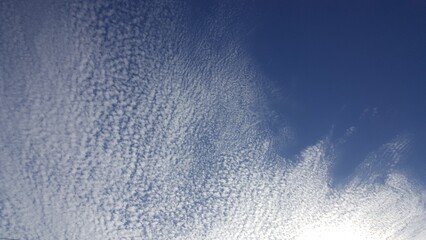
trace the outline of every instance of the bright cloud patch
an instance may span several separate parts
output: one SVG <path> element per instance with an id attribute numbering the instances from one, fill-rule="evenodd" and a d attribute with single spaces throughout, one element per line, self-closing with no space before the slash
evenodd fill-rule
<path id="1" fill-rule="evenodd" d="M 319 140 L 315 146 L 307 146 L 296 159 L 284 159 L 275 151 L 293 139 L 294 128 L 286 127 L 279 135 L 283 140 L 279 141 L 266 130 L 261 76 L 249 58 L 230 33 L 235 30 L 228 23 L 232 20 L 226 6 L 218 8 L 215 16 L 206 19 L 208 24 L 195 34 L 188 26 L 189 7 L 171 1 L 159 3 L 125 1 L 118 3 L 114 1 L 83 2 L 22 5 L 13 1 L 3 1 L 0 9 L 1 29 L 1 57 L 0 135 L 0 238 L 29 239 L 290 239 L 299 240 L 322 239 L 424 239 L 426 219 L 424 190 L 411 183 L 407 177 L 393 169 L 393 164 L 408 144 L 406 138 L 397 138 L 371 154 L 356 176 L 347 185 L 337 188 L 331 186 L 328 171 L 333 158 L 333 143 L 328 140 Z M 348 135 L 356 131 L 350 127 Z"/>

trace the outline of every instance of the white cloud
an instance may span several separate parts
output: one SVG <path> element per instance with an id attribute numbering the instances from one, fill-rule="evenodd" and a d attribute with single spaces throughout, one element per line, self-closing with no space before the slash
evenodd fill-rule
<path id="1" fill-rule="evenodd" d="M 343 136 L 347 137 L 350 137 L 351 136 L 355 133 L 356 129 L 356 127 L 354 126 L 349 127 L 347 130 L 346 128 L 345 135 Z"/>
<path id="2" fill-rule="evenodd" d="M 360 117 L 360 119 L 365 120 L 375 119 L 378 115 L 379 114 L 378 107 L 374 107 L 370 108 L 365 108 L 362 113 Z"/>

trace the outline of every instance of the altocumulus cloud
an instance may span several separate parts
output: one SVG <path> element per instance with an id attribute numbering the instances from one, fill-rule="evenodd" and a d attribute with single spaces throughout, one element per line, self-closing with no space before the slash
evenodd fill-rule
<path id="1" fill-rule="evenodd" d="M 0 237 L 22 239 L 297 239 L 335 238 L 350 235 L 351 239 L 426 239 L 425 189 L 415 185 L 403 174 L 392 168 L 409 143 L 407 136 L 397 137 L 374 152 L 359 168 L 359 173 L 344 186 L 332 187 L 328 173 L 333 157 L 334 143 L 324 138 L 312 146 L 308 146 L 293 160 L 285 159 L 276 152 L 272 135 L 266 130 L 261 76 L 240 44 L 238 28 L 229 24 L 238 8 L 223 2 L 197 31 L 189 27 L 190 6 L 176 1 L 69 1 L 65 3 L 44 1 L 25 3 L 2 0 L 0 11 L 1 28 L 0 163 Z M 291 139 L 292 128 L 282 132 L 283 139 Z"/>

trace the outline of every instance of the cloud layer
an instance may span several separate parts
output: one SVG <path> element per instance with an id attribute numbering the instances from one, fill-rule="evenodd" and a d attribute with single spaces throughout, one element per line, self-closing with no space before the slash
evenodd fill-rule
<path id="1" fill-rule="evenodd" d="M 189 27 L 191 6 L 168 1 L 155 2 L 113 1 L 58 3 L 34 2 L 27 5 L 5 0 L 0 8 L 1 28 L 1 58 L 0 133 L 0 237 L 23 239 L 296 239 L 302 240 L 348 229 L 353 230 L 354 239 L 424 239 L 426 218 L 424 190 L 417 187 L 388 163 L 398 159 L 408 143 L 405 137 L 396 138 L 379 149 L 360 168 L 360 173 L 346 185 L 339 188 L 331 187 L 328 172 L 333 156 L 333 143 L 326 139 L 306 148 L 295 160 L 284 159 L 277 152 L 277 146 L 286 145 L 293 129 L 285 127 L 280 145 L 266 128 L 263 102 L 262 77 L 238 41 L 239 32 L 231 23 L 236 13 L 234 7 L 226 3 L 216 7 L 216 13 L 209 16 L 197 31 Z M 378 173 L 376 164 L 389 167 Z"/>

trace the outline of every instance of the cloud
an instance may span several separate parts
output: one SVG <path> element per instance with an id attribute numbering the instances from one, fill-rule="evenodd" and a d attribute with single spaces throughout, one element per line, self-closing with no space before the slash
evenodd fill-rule
<path id="1" fill-rule="evenodd" d="M 262 126 L 265 120 L 257 111 L 261 112 L 263 99 L 257 72 L 246 53 L 231 39 L 227 38 L 229 13 L 219 8 L 217 15 L 207 18 L 210 27 L 195 37 L 188 27 L 185 17 L 189 10 L 186 6 L 170 1 L 153 3 L 124 1 L 116 4 L 110 1 L 60 3 L 36 13 L 5 0 L 1 12 L 2 41 L 1 50 L 8 58 L 0 60 L 2 66 L 0 144 L 0 237 L 24 239 L 281 239 L 300 239 L 306 229 L 316 230 L 339 223 L 348 226 L 355 225 L 372 239 L 398 239 L 419 237 L 425 222 L 424 191 L 411 184 L 405 176 L 391 171 L 383 173 L 385 182 L 352 182 L 342 189 L 330 188 L 328 172 L 333 144 L 324 140 L 313 146 L 307 146 L 293 162 L 274 154 L 276 142 Z M 374 159 L 398 158 L 406 145 L 400 138 L 386 145 Z M 279 134 L 286 138 L 279 143 L 285 146 L 291 139 L 293 129 L 284 126 Z M 30 32 L 27 28 L 36 16 L 42 22 Z M 272 167 L 266 163 L 276 161 L 285 165 Z"/>
<path id="2" fill-rule="evenodd" d="M 372 107 L 374 108 L 365 108 L 362 113 L 360 117 L 360 119 L 364 120 L 369 119 L 374 119 L 378 116 L 379 112 L 377 107 Z"/>
<path id="3" fill-rule="evenodd" d="M 348 137 L 349 137 L 355 133 L 356 129 L 356 127 L 354 126 L 349 127 L 347 130 L 346 128 L 345 135 L 343 136 Z"/>

